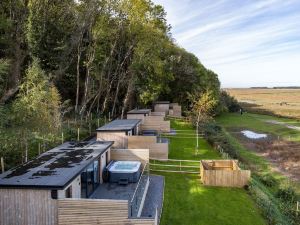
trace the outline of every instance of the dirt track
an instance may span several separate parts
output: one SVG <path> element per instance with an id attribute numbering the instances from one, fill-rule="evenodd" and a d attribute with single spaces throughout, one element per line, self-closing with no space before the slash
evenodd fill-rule
<path id="1" fill-rule="evenodd" d="M 253 151 L 262 156 L 266 158 L 274 165 L 275 169 L 292 178 L 293 179 L 300 181 L 300 143 L 296 142 L 287 141 L 278 139 L 268 134 L 268 138 L 262 139 L 253 140 L 246 137 L 240 133 L 235 130 L 232 134 L 248 149 Z"/>

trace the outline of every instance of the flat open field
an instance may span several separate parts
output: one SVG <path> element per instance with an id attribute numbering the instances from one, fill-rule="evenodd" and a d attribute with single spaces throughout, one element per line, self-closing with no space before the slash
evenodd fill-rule
<path id="1" fill-rule="evenodd" d="M 247 88 L 243 89 L 225 89 L 228 93 L 236 98 L 247 111 L 255 112 L 259 113 L 272 114 L 281 116 L 286 117 L 291 117 L 300 119 L 300 89 L 258 89 Z"/>

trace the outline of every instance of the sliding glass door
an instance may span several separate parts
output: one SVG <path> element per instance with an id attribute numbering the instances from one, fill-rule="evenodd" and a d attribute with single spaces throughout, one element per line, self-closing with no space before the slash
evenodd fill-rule
<path id="1" fill-rule="evenodd" d="M 81 174 L 81 197 L 84 198 L 88 198 L 94 191 L 98 186 L 99 184 L 99 162 L 100 161 L 96 160 L 88 166 Z"/>

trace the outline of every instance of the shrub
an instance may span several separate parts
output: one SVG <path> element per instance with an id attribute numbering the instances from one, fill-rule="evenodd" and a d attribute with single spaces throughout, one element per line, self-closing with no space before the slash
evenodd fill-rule
<path id="1" fill-rule="evenodd" d="M 281 199 L 282 201 L 286 202 L 290 202 L 292 203 L 296 201 L 297 197 L 297 196 L 293 188 L 289 186 L 290 187 L 282 188 L 281 188 L 277 191 L 276 196 L 277 197 Z"/>
<path id="2" fill-rule="evenodd" d="M 273 187 L 279 184 L 278 183 L 278 182 L 272 175 L 268 174 L 264 174 L 266 175 L 263 175 L 260 177 L 260 181 L 265 185 L 268 187 Z"/>

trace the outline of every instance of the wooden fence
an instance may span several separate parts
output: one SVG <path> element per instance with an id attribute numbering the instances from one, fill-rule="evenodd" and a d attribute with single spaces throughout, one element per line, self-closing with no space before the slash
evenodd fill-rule
<path id="1" fill-rule="evenodd" d="M 120 200 L 86 199 L 63 199 L 58 201 L 58 225 L 97 225 L 101 224 L 110 225 L 149 225 L 155 225 L 157 218 L 128 218 L 128 200 Z"/>
<path id="2" fill-rule="evenodd" d="M 128 143 L 127 142 L 127 137 L 125 132 L 97 132 L 97 140 L 102 141 L 100 140 L 110 141 L 114 141 L 112 148 L 127 148 Z"/>
<path id="3" fill-rule="evenodd" d="M 241 170 L 238 166 L 236 161 L 234 160 L 205 160 L 201 161 L 201 180 L 204 185 L 212 186 L 233 187 L 243 187 L 248 184 L 251 174 L 252 173 L 248 170 Z"/>
<path id="4" fill-rule="evenodd" d="M 164 116 L 165 118 L 166 114 L 165 112 L 151 112 L 151 114 L 149 115 L 154 116 Z"/>
<path id="5" fill-rule="evenodd" d="M 164 116 L 148 116 L 146 117 L 145 118 L 145 122 L 148 123 L 162 121 L 164 121 Z"/>
<path id="6" fill-rule="evenodd" d="M 165 172 L 189 174 L 200 174 L 200 169 L 201 161 L 191 160 L 185 160 L 173 159 L 163 160 L 155 158 L 150 158 L 150 170 L 154 172 Z"/>
<path id="7" fill-rule="evenodd" d="M 21 225 L 57 225 L 57 201 L 52 199 L 51 198 L 51 190 L 41 190 L 19 189 L 0 189 L 0 225 L 10 225 L 14 224 Z"/>
<path id="8" fill-rule="evenodd" d="M 133 161 L 140 161 L 144 165 L 149 162 L 149 150 L 147 149 L 115 149 L 111 150 L 111 160 L 116 160 Z"/>
<path id="9" fill-rule="evenodd" d="M 156 121 L 146 122 L 145 120 L 144 124 L 141 125 L 141 130 L 156 130 L 158 132 L 170 132 L 170 121 Z"/>

